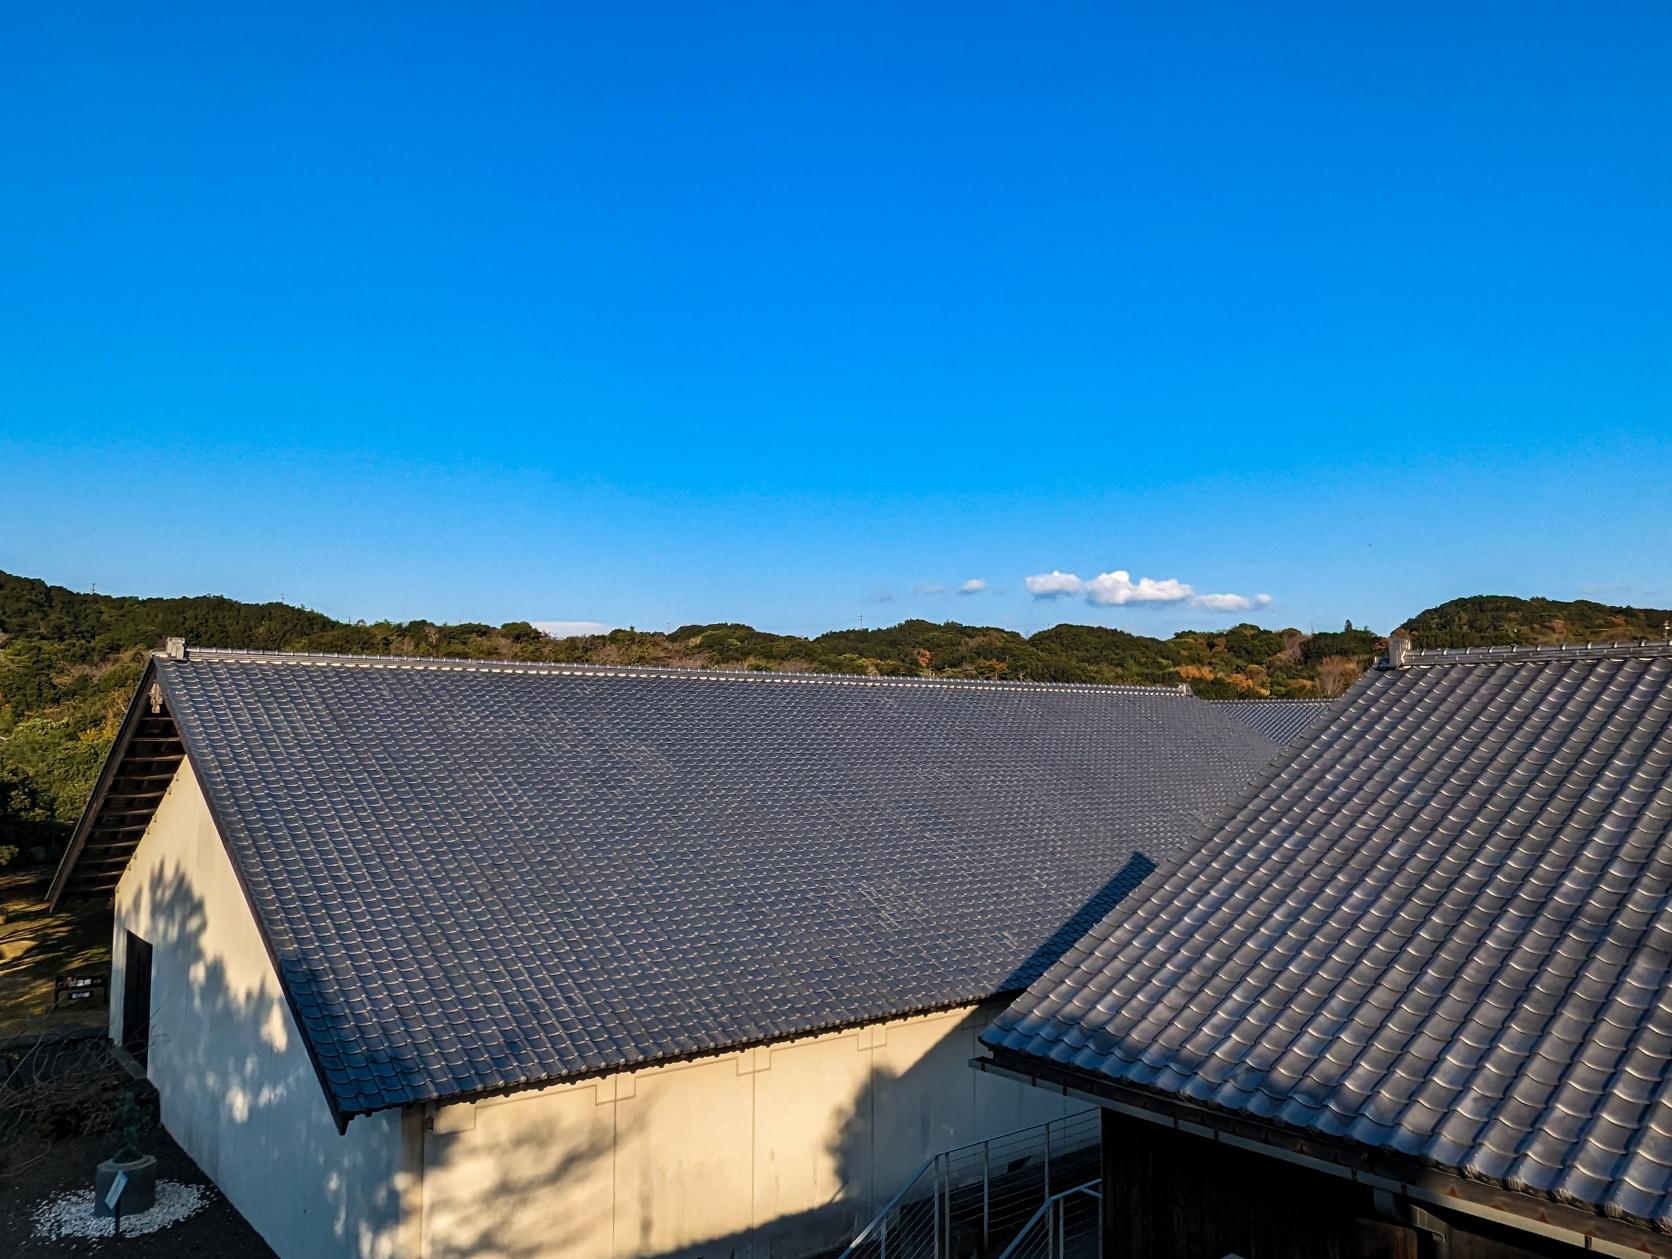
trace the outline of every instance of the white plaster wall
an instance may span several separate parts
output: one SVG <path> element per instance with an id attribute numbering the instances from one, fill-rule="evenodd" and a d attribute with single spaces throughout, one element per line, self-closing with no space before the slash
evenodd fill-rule
<path id="1" fill-rule="evenodd" d="M 671 1255 L 724 1259 L 792 1259 L 842 1245 L 930 1154 L 1069 1113 L 1081 1106 L 968 1067 L 992 1009 L 967 1008 L 550 1089 L 443 1110 L 425 1137 L 422 1234 L 424 1259 L 611 1259 Z"/>
<path id="2" fill-rule="evenodd" d="M 381 1259 L 395 1254 L 400 1209 L 400 1115 L 396 1112 L 357 1119 L 339 1136 L 250 911 L 188 761 L 182 764 L 116 890 L 112 1010 L 112 1037 L 120 1037 L 124 932 L 131 930 L 154 945 L 149 1076 L 160 1092 L 162 1123 L 283 1259 Z"/>

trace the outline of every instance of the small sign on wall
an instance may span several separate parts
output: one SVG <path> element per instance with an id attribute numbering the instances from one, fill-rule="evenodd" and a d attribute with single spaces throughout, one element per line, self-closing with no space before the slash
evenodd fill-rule
<path id="1" fill-rule="evenodd" d="M 61 974 L 55 979 L 53 1008 L 68 1002 L 81 1002 L 97 1000 L 101 1003 L 108 1003 L 108 976 L 102 973 L 90 974 Z"/>

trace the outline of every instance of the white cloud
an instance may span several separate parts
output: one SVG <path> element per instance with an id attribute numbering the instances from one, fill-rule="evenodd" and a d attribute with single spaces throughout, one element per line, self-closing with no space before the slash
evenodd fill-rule
<path id="1" fill-rule="evenodd" d="M 1053 598 L 1081 593 L 1086 585 L 1078 576 L 1054 570 L 1050 573 L 1024 577 L 1024 583 L 1029 592 L 1038 598 Z"/>
<path id="2" fill-rule="evenodd" d="M 1174 603 L 1190 598 L 1193 593 L 1192 587 L 1175 579 L 1158 580 L 1146 577 L 1134 581 L 1126 570 L 1116 570 L 1101 574 L 1085 583 L 1085 593 L 1089 602 L 1099 606 L 1122 605 L 1129 603 Z"/>
<path id="3" fill-rule="evenodd" d="M 1263 593 L 1251 596 L 1229 593 L 1198 594 L 1192 585 L 1175 578 L 1160 579 L 1142 577 L 1135 580 L 1128 570 L 1111 570 L 1086 581 L 1075 574 L 1053 570 L 1048 573 L 1024 577 L 1024 585 L 1036 599 L 1053 599 L 1068 596 L 1082 596 L 1094 606 L 1123 606 L 1129 604 L 1183 604 L 1198 610 L 1212 612 L 1246 611 L 1272 603 L 1272 596 Z"/>
<path id="4" fill-rule="evenodd" d="M 936 583 L 920 583 L 914 587 L 913 594 L 920 596 L 941 596 L 948 593 L 947 586 Z"/>
<path id="5" fill-rule="evenodd" d="M 534 627 L 550 637 L 559 638 L 594 635 L 607 633 L 616 627 L 604 622 L 584 620 L 547 620 L 531 622 Z"/>
<path id="6" fill-rule="evenodd" d="M 958 588 L 958 594 L 967 595 L 983 592 L 987 587 L 985 579 L 973 578 L 962 583 Z"/>
<path id="7" fill-rule="evenodd" d="M 1272 602 L 1272 595 L 1261 593 L 1251 597 L 1232 593 L 1194 595 L 1189 600 L 1190 606 L 1201 610 L 1226 612 L 1245 611 L 1268 605 Z"/>

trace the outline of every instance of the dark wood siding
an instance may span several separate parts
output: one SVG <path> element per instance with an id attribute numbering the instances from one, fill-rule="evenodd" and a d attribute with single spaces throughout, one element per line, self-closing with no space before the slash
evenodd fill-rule
<path id="1" fill-rule="evenodd" d="M 1272 1259 L 1567 1259 L 1585 1252 L 1529 1235 L 1501 1230 L 1465 1215 L 1444 1213 L 1443 1225 L 1449 1228 L 1449 1252 L 1443 1250 L 1432 1233 L 1380 1215 L 1370 1190 L 1337 1177 L 1106 1110 L 1103 1121 L 1105 1259 Z"/>

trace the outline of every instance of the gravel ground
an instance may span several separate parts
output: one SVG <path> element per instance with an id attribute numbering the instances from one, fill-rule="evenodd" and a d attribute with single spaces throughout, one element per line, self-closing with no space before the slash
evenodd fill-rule
<path id="1" fill-rule="evenodd" d="M 159 1180 L 197 1188 L 205 1202 L 192 1215 L 142 1236 L 124 1236 L 120 1239 L 38 1236 L 37 1216 L 50 1213 L 50 1204 L 61 1201 L 61 1195 L 91 1188 L 94 1167 L 115 1146 L 110 1136 L 78 1137 L 57 1141 L 44 1149 L 48 1156 L 16 1170 L 0 1170 L 0 1252 L 18 1258 L 98 1254 L 117 1259 L 203 1259 L 230 1255 L 242 1259 L 272 1259 L 272 1251 L 167 1135 L 157 1129 L 146 1136 L 144 1148 L 159 1159 Z"/>

